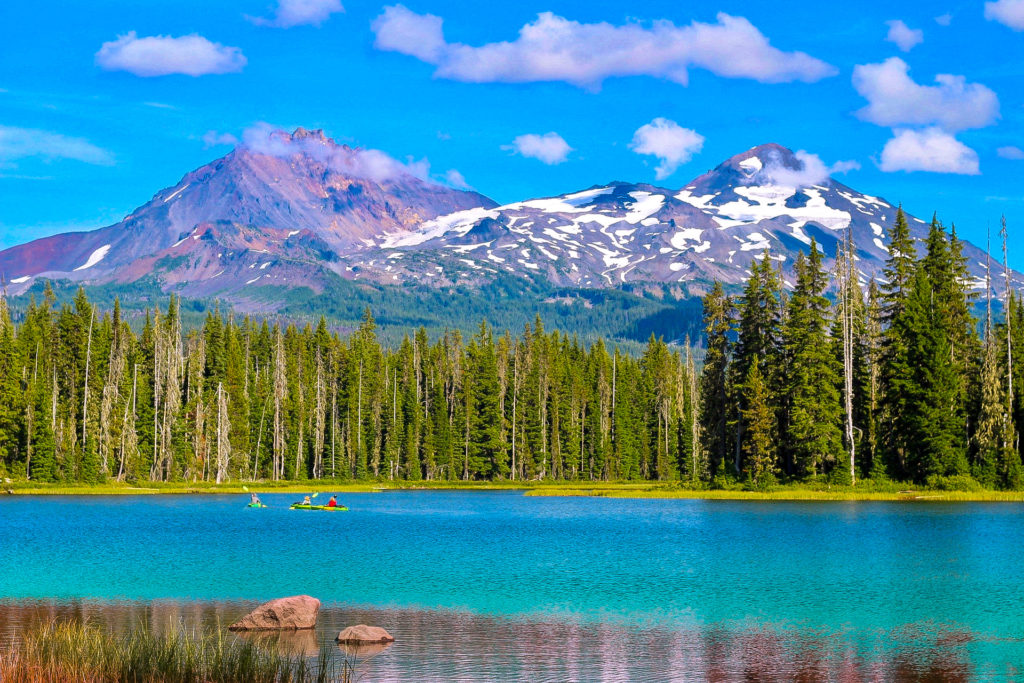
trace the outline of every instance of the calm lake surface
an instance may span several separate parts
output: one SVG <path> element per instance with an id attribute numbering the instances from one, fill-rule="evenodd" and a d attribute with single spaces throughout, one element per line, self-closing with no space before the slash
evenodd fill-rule
<path id="1" fill-rule="evenodd" d="M 259 600 L 303 592 L 326 603 L 317 635 L 278 646 L 311 652 L 345 625 L 362 622 L 382 625 L 396 635 L 397 643 L 367 662 L 365 680 L 734 680 L 744 678 L 827 680 L 965 680 L 1011 677 L 1024 670 L 1024 506 L 1016 504 L 803 503 L 524 497 L 518 493 L 425 491 L 341 495 L 350 512 L 326 513 L 287 510 L 296 494 L 264 495 L 268 509 L 249 510 L 243 496 L 17 497 L 0 498 L 0 639 L 12 637 L 30 621 L 57 615 L 87 618 L 124 630 L 133 624 L 230 623 Z"/>

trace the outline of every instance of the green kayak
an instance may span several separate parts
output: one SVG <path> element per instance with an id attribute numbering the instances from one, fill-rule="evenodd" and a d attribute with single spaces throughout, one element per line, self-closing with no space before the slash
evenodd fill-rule
<path id="1" fill-rule="evenodd" d="M 297 503 L 290 505 L 290 509 L 297 510 L 313 510 L 336 511 L 348 511 L 347 507 L 339 505 L 338 506 L 316 505 L 308 505 Z"/>
<path id="2" fill-rule="evenodd" d="M 268 507 L 266 505 L 261 503 L 257 504 L 250 503 L 245 507 L 250 508 L 264 508 Z"/>

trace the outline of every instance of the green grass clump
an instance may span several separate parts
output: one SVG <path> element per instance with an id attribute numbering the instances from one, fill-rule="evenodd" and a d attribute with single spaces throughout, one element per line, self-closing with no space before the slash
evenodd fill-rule
<path id="1" fill-rule="evenodd" d="M 341 671 L 335 673 L 326 647 L 321 648 L 319 660 L 310 661 L 300 656 L 294 658 L 260 648 L 256 643 L 218 632 L 202 634 L 179 630 L 158 636 L 146 628 L 136 629 L 123 636 L 112 635 L 92 625 L 73 622 L 52 622 L 28 632 L 9 652 L 0 654 L 0 680 L 24 683 L 64 683 L 70 681 L 85 683 L 325 683 L 329 681 L 351 681 L 352 669 L 348 662 L 342 662 Z"/>

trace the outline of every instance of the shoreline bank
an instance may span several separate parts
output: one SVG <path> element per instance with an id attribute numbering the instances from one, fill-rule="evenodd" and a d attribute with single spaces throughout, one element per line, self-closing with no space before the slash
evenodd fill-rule
<path id="1" fill-rule="evenodd" d="M 520 492 L 525 496 L 552 497 L 593 497 L 639 499 L 672 499 L 782 501 L 995 502 L 1024 502 L 1024 491 L 966 490 L 947 490 L 890 485 L 863 484 L 859 487 L 836 487 L 824 485 L 818 487 L 781 485 L 762 491 L 738 489 L 688 489 L 670 483 L 662 484 L 643 482 L 512 482 L 392 481 L 338 482 L 321 480 L 305 482 L 255 482 L 220 484 L 178 482 L 137 485 L 122 483 L 88 484 L 50 484 L 34 482 L 10 482 L 3 485 L 4 494 L 18 496 L 169 495 L 244 495 L 251 491 L 261 493 L 293 493 L 330 492 L 341 494 L 435 490 L 440 491 L 497 491 Z"/>

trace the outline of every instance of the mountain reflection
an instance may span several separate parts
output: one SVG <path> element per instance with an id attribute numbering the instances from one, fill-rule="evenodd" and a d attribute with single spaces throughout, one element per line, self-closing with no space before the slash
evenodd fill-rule
<path id="1" fill-rule="evenodd" d="M 332 656 L 357 662 L 364 681 L 433 680 L 642 681 L 965 681 L 978 677 L 1014 675 L 1021 643 L 986 640 L 952 626 L 916 624 L 876 632 L 819 630 L 745 622 L 695 626 L 636 627 L 589 621 L 506 618 L 440 610 L 368 609 L 328 606 L 322 610 L 316 632 L 242 635 L 284 654 L 318 657 L 321 647 L 328 647 Z M 7 648 L 27 627 L 57 619 L 85 621 L 119 633 L 143 625 L 159 633 L 172 628 L 224 628 L 249 610 L 253 603 L 156 602 L 152 603 L 107 603 L 77 601 L 0 603 L 0 644 Z M 338 647 L 332 640 L 343 627 L 360 623 L 383 626 L 397 638 L 393 645 L 364 648 Z M 973 649 L 984 646 L 987 662 L 972 664 Z"/>

